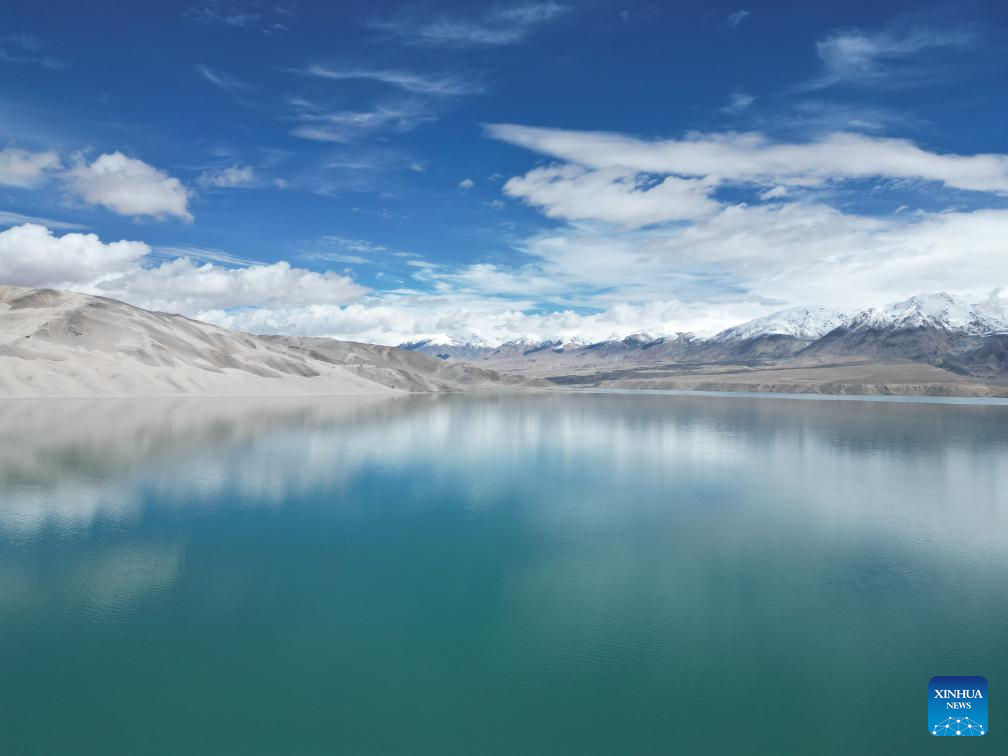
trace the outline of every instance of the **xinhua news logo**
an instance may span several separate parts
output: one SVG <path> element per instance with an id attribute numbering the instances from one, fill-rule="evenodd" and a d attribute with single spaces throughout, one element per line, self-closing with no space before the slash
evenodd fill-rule
<path id="1" fill-rule="evenodd" d="M 984 736 L 988 730 L 988 685 L 985 678 L 977 676 L 940 676 L 930 679 L 928 694 L 928 728 L 933 736 Z"/>

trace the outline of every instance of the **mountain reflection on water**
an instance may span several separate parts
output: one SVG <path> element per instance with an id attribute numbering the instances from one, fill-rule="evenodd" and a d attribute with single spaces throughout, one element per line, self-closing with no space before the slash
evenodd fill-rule
<path id="1" fill-rule="evenodd" d="M 925 725 L 920 693 L 935 674 L 982 674 L 993 684 L 1007 674 L 1008 407 L 996 405 L 803 400 L 679 395 L 518 393 L 380 398 L 0 401 L 0 426 L 13 442 L 0 445 L 0 687 L 0 753 L 657 753 L 675 746 L 689 753 L 918 752 Z M 781 717 L 780 701 L 764 691 L 788 689 L 788 735 L 765 724 Z"/>

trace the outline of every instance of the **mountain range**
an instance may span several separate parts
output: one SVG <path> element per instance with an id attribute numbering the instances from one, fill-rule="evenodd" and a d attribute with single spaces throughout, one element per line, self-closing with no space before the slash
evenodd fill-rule
<path id="1" fill-rule="evenodd" d="M 707 339 L 687 332 L 661 335 L 639 332 L 603 341 L 520 339 L 495 346 L 475 337 L 411 343 L 393 347 L 316 337 L 242 334 L 174 314 L 150 311 L 107 298 L 63 291 L 0 286 L 0 396 L 308 395 L 454 391 L 551 386 L 895 394 L 1008 396 L 1008 315 L 997 299 L 975 304 L 945 293 L 916 296 L 904 301 L 847 315 L 822 307 L 793 308 L 729 328 Z"/>
<path id="2" fill-rule="evenodd" d="M 784 310 L 724 330 L 708 338 L 689 333 L 658 335 L 641 332 L 597 342 L 524 339 L 495 346 L 458 339 L 450 343 L 418 342 L 401 345 L 449 361 L 462 359 L 503 371 L 545 377 L 561 384 L 647 388 L 745 387 L 805 390 L 867 391 L 871 393 L 1002 393 L 1008 383 L 1008 312 L 998 299 L 973 304 L 964 298 L 942 292 L 915 296 L 897 303 L 847 314 L 825 307 L 800 307 Z"/>
<path id="3" fill-rule="evenodd" d="M 422 354 L 392 347 L 329 339 L 241 334 L 175 314 L 148 311 L 113 299 L 63 291 L 0 286 L 0 396 L 165 396 L 190 395 L 253 396 L 433 392 L 520 387 L 541 383 L 463 363 L 450 363 Z"/>

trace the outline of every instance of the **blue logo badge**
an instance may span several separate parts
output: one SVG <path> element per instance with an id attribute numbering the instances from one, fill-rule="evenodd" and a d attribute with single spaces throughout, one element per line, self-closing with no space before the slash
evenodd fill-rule
<path id="1" fill-rule="evenodd" d="M 928 728 L 933 736 L 981 736 L 986 734 L 988 729 L 988 685 L 985 678 L 977 676 L 941 676 L 930 679 L 928 693 Z"/>

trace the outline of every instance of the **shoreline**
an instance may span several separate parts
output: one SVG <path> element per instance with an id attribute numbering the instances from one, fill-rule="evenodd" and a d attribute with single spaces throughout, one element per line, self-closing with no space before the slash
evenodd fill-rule
<path id="1" fill-rule="evenodd" d="M 256 400 L 264 401 L 285 400 L 314 401 L 330 399 L 399 399 L 413 397 L 450 396 L 473 396 L 570 394 L 641 396 L 680 396 L 743 399 L 775 399 L 821 401 L 845 401 L 910 404 L 936 404 L 978 406 L 1008 406 L 1008 396 L 840 393 L 780 391 L 760 391 L 733 389 L 626 388 L 607 386 L 574 387 L 558 385 L 554 387 L 510 388 L 485 388 L 457 391 L 409 391 L 393 390 L 386 392 L 354 393 L 226 394 L 119 394 L 65 395 L 0 395 L 0 402 L 15 401 L 162 400 Z"/>

